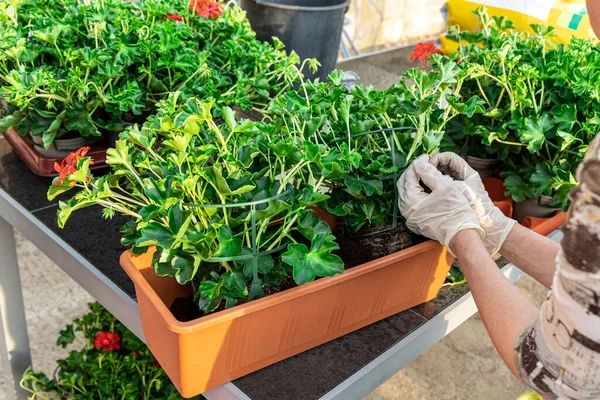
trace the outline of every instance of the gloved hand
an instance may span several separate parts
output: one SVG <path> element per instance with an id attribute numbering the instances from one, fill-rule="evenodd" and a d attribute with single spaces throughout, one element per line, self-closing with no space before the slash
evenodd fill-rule
<path id="1" fill-rule="evenodd" d="M 460 231 L 466 229 L 474 229 L 480 232 L 482 240 L 484 236 L 484 231 L 478 223 L 477 216 L 471 207 L 466 197 L 461 193 L 461 189 L 450 177 L 442 175 L 434 166 L 429 163 L 429 158 L 426 154 L 415 160 L 398 180 L 399 200 L 400 213 L 405 217 L 407 226 L 412 231 L 438 241 L 450 249 L 449 245 L 455 235 Z M 420 181 L 432 191 L 428 194 L 420 183 Z"/>
<path id="2" fill-rule="evenodd" d="M 516 221 L 505 216 L 498 207 L 495 206 L 486 191 L 478 173 L 467 164 L 466 161 L 456 154 L 449 152 L 438 153 L 431 157 L 430 164 L 453 178 L 460 189 L 469 202 L 473 210 L 476 212 L 479 224 L 485 231 L 484 245 L 493 258 L 500 249 L 514 225 Z"/>

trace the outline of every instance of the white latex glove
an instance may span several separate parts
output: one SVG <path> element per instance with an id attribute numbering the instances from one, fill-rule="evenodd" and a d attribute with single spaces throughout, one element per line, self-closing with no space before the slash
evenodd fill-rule
<path id="1" fill-rule="evenodd" d="M 466 229 L 474 229 L 480 232 L 483 240 L 484 232 L 478 223 L 477 216 L 471 207 L 466 197 L 462 194 L 460 189 L 450 177 L 442 175 L 434 166 L 429 163 L 429 158 L 426 154 L 415 160 L 399 179 L 397 184 L 399 192 L 399 206 L 401 214 L 405 217 L 407 226 L 412 231 L 438 241 L 450 249 L 449 245 L 455 235 L 460 231 Z M 432 193 L 426 193 L 425 189 L 421 186 L 420 181 L 430 189 Z"/>
<path id="2" fill-rule="evenodd" d="M 455 179 L 465 197 L 468 199 L 472 208 L 476 212 L 479 224 L 485 231 L 484 245 L 492 257 L 496 256 L 516 222 L 516 221 L 505 216 L 498 207 L 495 206 L 486 191 L 479 175 L 475 170 L 468 165 L 466 161 L 456 154 L 449 152 L 444 153 L 438 153 L 431 157 L 429 162 L 438 169 L 441 169 Z"/>

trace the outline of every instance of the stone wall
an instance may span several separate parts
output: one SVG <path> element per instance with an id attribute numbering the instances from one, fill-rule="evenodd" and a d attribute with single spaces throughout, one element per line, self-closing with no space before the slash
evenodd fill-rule
<path id="1" fill-rule="evenodd" d="M 344 27 L 358 49 L 363 53 L 406 44 L 410 44 L 425 40 L 439 37 L 446 30 L 446 0 L 352 0 L 349 11 L 345 16 L 352 22 Z"/>

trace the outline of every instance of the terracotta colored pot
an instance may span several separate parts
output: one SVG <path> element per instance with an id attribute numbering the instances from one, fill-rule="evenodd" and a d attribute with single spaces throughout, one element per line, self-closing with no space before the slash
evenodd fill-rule
<path id="1" fill-rule="evenodd" d="M 556 211 L 553 216 L 545 218 L 541 218 L 529 216 L 523 220 L 522 225 L 528 228 L 533 230 L 538 233 L 545 236 L 558 228 L 567 221 L 568 212 Z"/>
<path id="2" fill-rule="evenodd" d="M 499 159 L 485 159 L 476 157 L 468 156 L 468 154 L 465 158 L 466 162 L 474 169 L 478 172 L 482 180 L 492 176 L 497 175 L 500 165 Z"/>
<path id="3" fill-rule="evenodd" d="M 315 211 L 315 215 L 330 226 L 331 232 L 335 234 L 337 230 L 337 226 L 340 220 L 340 218 L 332 214 L 331 214 L 319 207 L 313 206 L 309 207 L 307 207 L 314 210 Z"/>
<path id="4" fill-rule="evenodd" d="M 506 197 L 504 193 L 505 192 L 504 183 L 501 179 L 493 177 L 489 177 L 483 180 L 484 186 L 490 197 L 496 206 L 508 217 L 512 218 L 513 214 L 513 207 L 514 203 L 512 197 Z"/>
<path id="5" fill-rule="evenodd" d="M 560 209 L 553 206 L 552 198 L 548 196 L 541 196 L 540 198 L 528 199 L 522 202 L 516 203 L 514 207 L 514 218 L 521 223 L 528 216 L 539 218 L 547 218 L 553 216 Z"/>
<path id="6" fill-rule="evenodd" d="M 187 286 L 181 286 L 172 278 L 157 277 L 151 265 L 152 251 L 138 257 L 127 251 L 120 258 L 121 265 L 135 284 L 142 324 L 148 346 L 181 394 L 186 397 L 193 396 L 361 328 L 365 326 L 435 298 L 447 275 L 453 259 L 438 242 L 429 241 L 391 255 L 347 270 L 344 274 L 322 279 L 188 322 L 178 322 L 168 309 L 176 297 L 188 296 L 192 290 Z"/>
<path id="7" fill-rule="evenodd" d="M 20 135 L 13 129 L 4 132 L 4 136 L 10 144 L 13 150 L 35 174 L 48 177 L 55 177 L 57 173 L 54 168 L 54 163 L 60 163 L 64 157 L 57 157 L 53 158 L 44 156 L 34 149 L 34 145 L 25 137 Z M 105 163 L 106 155 L 106 148 L 102 142 L 97 142 L 92 145 L 88 154 L 95 162 L 89 169 L 95 170 L 110 167 Z"/>
<path id="8" fill-rule="evenodd" d="M 538 217 L 529 215 L 522 218 L 521 224 L 526 227 L 533 230 L 538 233 L 543 235 L 547 235 L 562 225 L 566 221 L 567 213 L 556 209 L 551 209 L 551 214 L 545 213 L 546 217 Z M 484 179 L 483 183 L 490 197 L 506 216 L 513 217 L 513 207 L 522 203 L 514 204 L 512 198 L 504 196 L 504 184 L 502 180 L 494 177 Z M 549 197 L 545 199 L 545 202 L 552 201 Z M 543 207 L 543 211 L 547 211 L 548 207 Z M 537 200 L 535 200 L 537 207 Z"/>

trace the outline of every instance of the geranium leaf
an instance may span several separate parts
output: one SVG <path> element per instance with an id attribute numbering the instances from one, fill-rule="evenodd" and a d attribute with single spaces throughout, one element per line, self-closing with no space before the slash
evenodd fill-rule
<path id="1" fill-rule="evenodd" d="M 511 196 L 515 202 L 521 202 L 529 198 L 533 198 L 533 191 L 530 185 L 519 176 L 514 174 L 507 176 L 504 183 L 505 185 L 505 196 Z"/>
<path id="2" fill-rule="evenodd" d="M 292 244 L 288 246 L 288 250 L 282 255 L 282 260 L 293 268 L 293 273 L 294 281 L 299 285 L 305 284 L 312 281 L 317 277 L 330 276 L 343 273 L 344 269 L 344 262 L 336 255 L 330 253 L 339 247 L 329 240 L 328 234 L 324 233 L 319 233 L 312 239 L 310 251 L 304 244 Z"/>
<path id="3" fill-rule="evenodd" d="M 156 221 L 152 221 L 141 230 L 141 237 L 136 241 L 136 246 L 147 246 L 155 244 L 165 249 L 170 249 L 175 241 L 175 236 L 173 232 L 167 227 Z"/>
<path id="4" fill-rule="evenodd" d="M 242 298 L 248 296 L 248 290 L 246 284 L 248 281 L 248 277 L 243 272 L 238 270 L 239 271 L 230 272 L 223 274 L 223 287 L 226 291 L 225 295 L 232 297 Z"/>
<path id="5" fill-rule="evenodd" d="M 268 274 L 274 266 L 274 261 L 272 256 L 268 255 L 261 255 L 257 257 L 257 269 L 259 274 Z M 253 274 L 253 264 L 252 259 L 247 259 L 240 262 L 243 267 L 243 273 L 250 278 Z M 245 248 L 244 251 L 245 254 L 251 253 L 250 249 Z"/>
<path id="6" fill-rule="evenodd" d="M 306 239 L 311 240 L 318 234 L 322 233 L 331 235 L 331 231 L 329 225 L 325 222 L 319 218 L 310 211 L 306 210 L 301 213 L 298 221 L 298 225 L 297 229 Z"/>
<path id="7" fill-rule="evenodd" d="M 149 204 L 139 209 L 138 214 L 142 217 L 142 221 L 147 222 L 153 219 L 159 215 L 162 210 L 160 206 L 152 204 Z"/>
<path id="8" fill-rule="evenodd" d="M 223 110 L 223 114 L 225 121 L 229 127 L 231 131 L 235 130 L 237 126 L 237 121 L 235 116 L 235 112 L 229 107 L 224 107 Z"/>
<path id="9" fill-rule="evenodd" d="M 184 284 L 191 281 L 193 279 L 197 272 L 201 262 L 201 258 L 195 254 L 190 254 L 182 251 L 178 251 L 174 256 L 171 261 L 171 266 L 176 272 L 175 276 L 179 284 Z"/>
<path id="10" fill-rule="evenodd" d="M 551 118 L 548 114 L 544 114 L 541 118 L 536 118 L 526 117 L 524 120 L 524 127 L 519 130 L 521 141 L 526 144 L 530 153 L 534 153 L 540 150 L 546 139 L 546 134 L 554 125 L 551 120 Z"/>
<path id="11" fill-rule="evenodd" d="M 231 229 L 228 225 L 223 225 L 218 229 L 217 233 L 217 237 L 219 242 L 217 250 L 213 257 L 231 257 L 236 256 L 242 254 L 242 241 L 239 239 L 234 237 Z"/>
<path id="12" fill-rule="evenodd" d="M 562 104 L 559 106 L 557 105 L 552 108 L 551 113 L 553 117 L 552 120 L 559 130 L 570 131 L 577 122 L 577 106 L 574 104 Z"/>
<path id="13" fill-rule="evenodd" d="M 530 180 L 533 184 L 533 194 L 537 197 L 545 194 L 548 189 L 551 189 L 553 176 L 552 172 L 552 168 L 546 163 L 536 164 L 535 170 L 531 176 Z"/>

